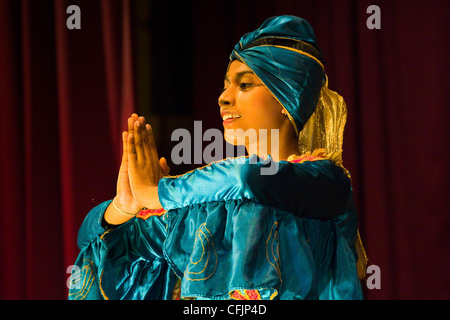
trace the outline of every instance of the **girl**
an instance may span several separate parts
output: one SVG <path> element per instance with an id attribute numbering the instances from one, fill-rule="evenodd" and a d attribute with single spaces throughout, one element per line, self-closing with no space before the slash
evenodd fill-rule
<path id="1" fill-rule="evenodd" d="M 359 238 L 350 175 L 342 165 L 342 143 L 346 114 L 345 102 L 338 94 L 328 89 L 321 51 L 316 42 L 313 30 L 305 20 L 291 15 L 269 18 L 256 30 L 243 36 L 232 52 L 224 81 L 224 89 L 218 100 L 227 143 L 244 144 L 250 156 L 224 159 L 179 176 L 168 176 L 169 169 L 164 158 L 159 159 L 150 125 L 145 123 L 145 119 L 134 114 L 128 120 L 128 131 L 123 133 L 123 157 L 118 179 L 116 197 L 92 209 L 81 226 L 78 239 L 80 254 L 76 262 L 79 272 L 73 275 L 68 299 L 362 299 L 362 293 L 357 267 L 358 253 L 365 258 Z M 238 132 L 257 131 L 256 139 L 244 139 Z M 270 163 L 277 163 L 277 170 L 271 174 L 261 174 Z"/>

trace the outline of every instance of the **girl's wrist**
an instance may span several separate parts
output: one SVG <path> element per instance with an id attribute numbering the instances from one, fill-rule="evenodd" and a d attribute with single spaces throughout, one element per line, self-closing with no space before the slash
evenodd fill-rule
<path id="1" fill-rule="evenodd" d="M 156 185 L 154 186 L 148 187 L 145 193 L 145 199 L 140 204 L 147 209 L 154 210 L 158 210 L 163 208 L 159 200 L 158 191 L 158 186 Z"/>
<path id="2" fill-rule="evenodd" d="M 120 207 L 116 202 L 116 198 L 114 198 L 112 202 L 113 205 L 116 210 L 121 213 L 127 215 L 131 216 L 135 216 L 142 210 L 135 210 L 132 212 L 125 211 L 126 209 L 125 210 Z"/>
<path id="3" fill-rule="evenodd" d="M 123 207 L 120 203 L 115 197 L 106 210 L 104 214 L 104 219 L 108 224 L 113 225 L 119 225 L 124 223 L 131 219 L 140 212 L 140 209 L 134 208 L 136 209 L 126 209 L 124 205 Z"/>

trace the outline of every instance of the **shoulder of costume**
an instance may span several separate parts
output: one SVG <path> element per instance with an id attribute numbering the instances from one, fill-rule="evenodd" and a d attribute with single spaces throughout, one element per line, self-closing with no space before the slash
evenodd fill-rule
<path id="1" fill-rule="evenodd" d="M 312 187 L 318 187 L 339 181 L 339 171 L 330 159 L 324 158 L 317 154 L 299 156 L 294 156 L 288 161 L 270 162 L 271 159 L 262 159 L 255 155 L 242 157 L 224 159 L 177 176 L 167 176 L 159 181 L 158 192 L 161 203 L 166 210 L 195 205 L 201 203 L 245 199 L 256 202 L 265 203 L 282 191 L 288 194 L 298 192 L 301 188 Z M 266 170 L 263 174 L 263 169 L 276 169 L 270 173 Z M 277 168 L 270 168 L 273 164 Z"/>
<path id="2" fill-rule="evenodd" d="M 309 161 L 321 161 L 328 160 L 335 165 L 341 168 L 349 179 L 351 179 L 351 176 L 348 170 L 343 166 L 342 159 L 342 151 L 336 152 L 327 153 L 325 149 L 317 149 L 312 152 L 307 152 L 299 156 L 294 154 L 288 157 L 287 161 L 293 163 L 303 163 Z"/>

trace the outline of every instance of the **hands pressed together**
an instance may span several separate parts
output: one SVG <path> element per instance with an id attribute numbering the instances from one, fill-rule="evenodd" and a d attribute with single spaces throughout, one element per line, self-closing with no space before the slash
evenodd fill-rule
<path id="1" fill-rule="evenodd" d="M 138 213 L 142 208 L 157 209 L 162 208 L 158 196 L 158 183 L 161 178 L 169 173 L 170 169 L 165 158 L 159 159 L 152 129 L 150 125 L 145 123 L 145 118 L 134 114 L 128 120 L 128 131 L 122 132 L 123 152 L 122 159 L 117 182 L 117 191 L 116 196 L 113 201 L 113 207 L 109 206 L 105 214 L 105 218 L 108 223 L 115 224 L 119 224 L 125 222 Z"/>

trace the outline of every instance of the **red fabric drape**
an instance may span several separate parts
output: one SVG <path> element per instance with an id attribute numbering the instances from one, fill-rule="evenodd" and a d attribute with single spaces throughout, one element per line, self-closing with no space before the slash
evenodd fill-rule
<path id="1" fill-rule="evenodd" d="M 76 244 L 77 231 L 85 214 L 96 204 L 113 196 L 121 149 L 121 130 L 126 128 L 126 117 L 134 111 L 133 75 L 131 51 L 131 27 L 129 1 L 23 1 L 0 1 L 1 73 L 1 137 L 4 149 L 1 153 L 1 248 L 0 297 L 11 299 L 64 299 L 66 295 L 67 268 L 74 262 L 78 252 Z M 70 30 L 66 27 L 67 7 L 74 4 L 81 8 L 81 30 Z"/>
<path id="2" fill-rule="evenodd" d="M 204 121 L 203 128 L 220 127 L 217 100 L 231 49 L 243 34 L 256 28 L 269 16 L 291 14 L 303 17 L 312 24 L 324 53 L 330 88 L 345 96 L 349 113 L 344 142 L 344 164 L 351 172 L 360 219 L 360 228 L 370 263 L 379 266 L 381 271 L 381 289 L 365 289 L 367 299 L 450 299 L 448 240 L 446 236 L 450 218 L 445 199 L 448 188 L 449 139 L 446 126 L 449 111 L 447 99 L 450 20 L 446 17 L 450 4 L 447 0 L 419 1 L 392 0 L 388 1 L 346 0 L 213 1 L 199 0 L 180 10 L 175 3 L 153 2 L 160 12 L 152 12 L 153 16 L 177 17 L 189 15 L 192 22 L 188 29 L 174 18 L 159 28 L 150 21 L 148 29 L 169 41 L 153 45 L 159 57 L 181 59 L 191 66 L 182 102 L 192 105 L 192 119 Z M 0 221 L 0 299 L 66 299 L 67 267 L 73 263 L 77 253 L 76 234 L 83 218 L 94 205 L 113 196 L 121 148 L 120 137 L 127 115 L 134 111 L 135 63 L 133 56 L 133 15 L 130 8 L 140 6 L 137 0 L 31 1 L 0 0 Z M 81 30 L 68 30 L 65 25 L 67 17 L 66 8 L 73 3 L 81 8 Z M 369 30 L 366 25 L 368 6 L 374 4 L 381 8 L 381 30 Z M 191 38 L 190 48 L 179 48 L 177 40 Z M 175 68 L 165 71 L 173 78 L 180 71 Z M 164 110 L 164 101 L 159 101 L 157 108 Z M 180 51 L 189 50 L 190 54 L 180 55 Z M 178 87 L 169 87 L 177 95 Z"/>

